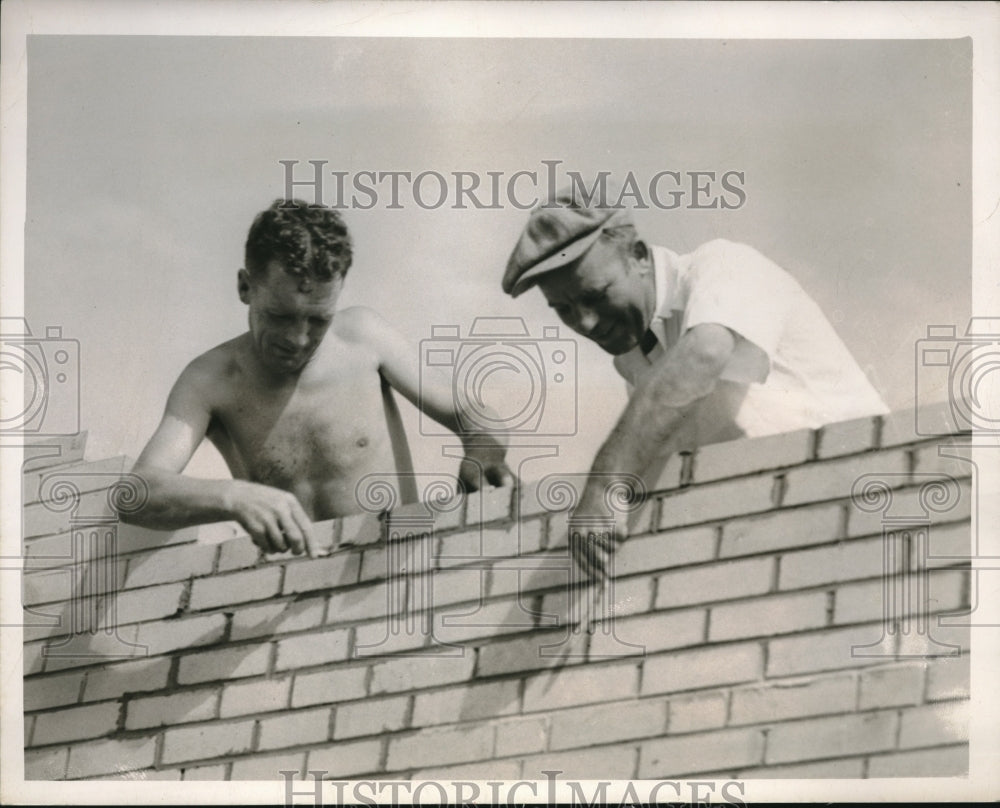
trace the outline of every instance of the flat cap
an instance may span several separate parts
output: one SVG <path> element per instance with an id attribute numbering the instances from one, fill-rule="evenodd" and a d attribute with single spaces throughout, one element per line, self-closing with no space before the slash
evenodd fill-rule
<path id="1" fill-rule="evenodd" d="M 585 197 L 577 185 L 569 186 L 558 191 L 551 199 L 532 210 L 528 222 L 508 260 L 502 282 L 503 291 L 516 297 L 537 283 L 541 275 L 571 263 L 586 252 L 606 229 L 633 224 L 627 209 L 612 203 L 620 197 L 610 182 L 601 189 L 594 185 L 593 192 Z"/>

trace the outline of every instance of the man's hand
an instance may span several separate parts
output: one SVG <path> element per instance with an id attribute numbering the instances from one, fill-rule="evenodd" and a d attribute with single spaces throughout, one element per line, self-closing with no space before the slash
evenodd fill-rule
<path id="1" fill-rule="evenodd" d="M 267 553 L 285 552 L 290 550 L 298 556 L 307 550 L 310 556 L 316 555 L 311 521 L 294 494 L 269 486 L 241 480 L 234 480 L 229 495 L 229 507 L 235 519 L 247 530 L 255 544 Z"/>
<path id="2" fill-rule="evenodd" d="M 627 537 L 627 525 L 624 519 L 617 520 L 607 516 L 603 511 L 599 514 L 588 513 L 579 507 L 570 515 L 568 542 L 572 556 L 583 573 L 591 579 L 604 581 L 613 576 L 613 556 L 617 548 Z"/>
<path id="3" fill-rule="evenodd" d="M 498 445 L 466 445 L 466 452 L 459 469 L 459 481 L 462 492 L 471 492 L 478 491 L 486 485 L 501 487 L 512 485 L 515 477 L 505 462 L 505 448 Z"/>

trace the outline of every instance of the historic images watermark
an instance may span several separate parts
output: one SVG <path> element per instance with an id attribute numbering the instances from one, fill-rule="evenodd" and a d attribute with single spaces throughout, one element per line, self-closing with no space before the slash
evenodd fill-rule
<path id="1" fill-rule="evenodd" d="M 561 177 L 562 160 L 540 160 L 542 168 L 513 171 L 394 171 L 366 170 L 351 172 L 329 168 L 329 161 L 320 159 L 300 160 L 278 160 L 282 167 L 286 201 L 301 197 L 310 203 L 340 209 L 369 210 L 382 207 L 387 210 L 413 208 L 432 210 L 444 208 L 489 210 L 504 209 L 528 210 L 552 198 L 558 188 L 569 184 L 584 204 L 597 200 L 603 205 L 641 209 L 737 210 L 747 202 L 746 172 L 733 169 L 707 170 L 663 169 L 640 177 L 631 171 L 619 176 L 609 171 L 598 171 L 589 185 L 580 172 L 568 169 Z"/>

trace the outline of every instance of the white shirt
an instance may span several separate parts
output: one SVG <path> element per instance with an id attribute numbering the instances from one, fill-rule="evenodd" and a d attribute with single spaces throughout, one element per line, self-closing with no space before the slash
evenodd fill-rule
<path id="1" fill-rule="evenodd" d="M 706 243 L 684 257 L 662 247 L 652 247 L 657 309 L 650 326 L 659 344 L 646 356 L 639 347 L 614 359 L 616 369 L 633 387 L 687 330 L 698 324 L 713 323 L 727 327 L 736 337 L 735 349 L 713 392 L 702 401 L 668 441 L 667 451 L 690 449 L 701 444 L 780 433 L 889 411 L 819 308 L 786 271 L 749 246 L 719 239 Z"/>

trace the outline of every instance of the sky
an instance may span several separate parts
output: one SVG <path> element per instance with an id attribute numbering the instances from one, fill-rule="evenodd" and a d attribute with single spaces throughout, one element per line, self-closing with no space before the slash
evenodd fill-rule
<path id="1" fill-rule="evenodd" d="M 28 123 L 25 315 L 36 336 L 52 325 L 80 345 L 80 425 L 88 431 L 88 458 L 138 454 L 158 422 L 170 387 L 187 361 L 246 329 L 246 311 L 235 292 L 246 232 L 255 214 L 285 192 L 283 160 L 298 161 L 296 177 L 309 176 L 309 160 L 324 160 L 328 171 L 423 172 L 546 172 L 544 161 L 558 161 L 557 170 L 647 179 L 660 171 L 742 171 L 745 203 L 732 209 L 636 210 L 633 217 L 645 239 L 683 253 L 717 236 L 748 243 L 786 268 L 816 300 L 892 410 L 914 406 L 914 346 L 932 324 L 965 324 L 970 314 L 972 101 L 971 40 L 474 39 L 310 37 L 32 36 L 28 45 Z M 528 213 L 504 202 L 498 209 L 424 209 L 404 193 L 400 209 L 389 209 L 385 192 L 376 207 L 343 211 L 355 241 L 355 258 L 340 303 L 378 309 L 412 342 L 417 363 L 435 325 L 458 326 L 464 338 L 476 317 L 521 317 L 532 339 L 558 324 L 536 290 L 513 301 L 501 292 L 499 277 Z M 572 394 L 545 416 L 561 437 L 514 436 L 525 459 L 551 443 L 559 455 L 523 467 L 526 479 L 554 471 L 585 471 L 627 401 L 624 385 L 601 350 L 561 328 L 556 338 L 576 361 Z M 404 402 L 404 415 L 419 470 L 453 469 L 443 454 L 454 439 L 422 436 L 416 413 Z M 227 476 L 220 458 L 208 445 L 199 450 L 188 471 L 199 476 Z"/>

